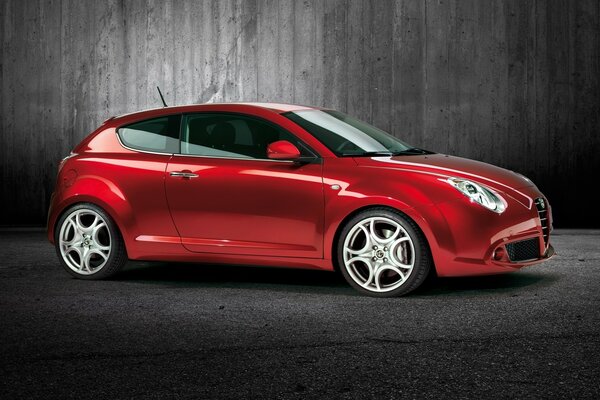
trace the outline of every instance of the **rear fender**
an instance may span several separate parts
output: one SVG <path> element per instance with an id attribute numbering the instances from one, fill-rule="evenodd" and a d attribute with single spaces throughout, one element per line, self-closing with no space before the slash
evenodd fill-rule
<path id="1" fill-rule="evenodd" d="M 127 247 L 130 247 L 129 238 L 137 236 L 135 216 L 130 205 L 122 191 L 112 182 L 104 178 L 96 176 L 79 176 L 70 187 L 62 187 L 59 196 L 62 200 L 52 206 L 48 222 L 48 238 L 53 244 L 55 234 L 56 224 L 61 215 L 70 207 L 76 204 L 83 203 L 91 203 L 98 206 L 107 212 L 119 229 Z"/>

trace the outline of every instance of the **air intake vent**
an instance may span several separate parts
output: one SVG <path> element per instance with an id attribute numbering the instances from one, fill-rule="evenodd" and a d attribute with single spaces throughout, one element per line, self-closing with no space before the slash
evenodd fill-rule
<path id="1" fill-rule="evenodd" d="M 548 211 L 547 204 L 545 200 L 541 198 L 537 198 L 534 202 L 536 206 L 539 216 L 543 234 L 544 244 L 547 245 L 549 237 L 549 228 Z"/>
<path id="2" fill-rule="evenodd" d="M 509 259 L 513 262 L 519 262 L 533 260 L 538 259 L 540 255 L 539 250 L 539 238 L 534 238 L 506 244 L 506 248 L 508 253 Z"/>

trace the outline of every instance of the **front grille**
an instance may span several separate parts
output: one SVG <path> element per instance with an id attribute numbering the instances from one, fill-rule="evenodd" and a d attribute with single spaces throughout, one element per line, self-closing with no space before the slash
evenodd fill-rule
<path id="1" fill-rule="evenodd" d="M 543 234 L 544 244 L 548 245 L 549 233 L 548 207 L 545 200 L 541 198 L 537 198 L 534 202 L 539 216 Z"/>
<path id="2" fill-rule="evenodd" d="M 539 245 L 539 240 L 540 239 L 536 238 L 529 239 L 510 243 L 505 246 L 508 253 L 509 259 L 513 262 L 517 262 L 531 260 L 540 258 Z"/>

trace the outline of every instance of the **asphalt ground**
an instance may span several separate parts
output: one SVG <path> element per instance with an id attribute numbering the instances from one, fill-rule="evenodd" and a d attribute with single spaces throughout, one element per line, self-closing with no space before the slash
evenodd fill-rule
<path id="1" fill-rule="evenodd" d="M 453 398 L 600 398 L 600 235 L 596 232 L 564 232 L 552 238 L 558 254 L 552 261 L 508 275 L 474 278 L 436 279 L 408 298 L 376 299 L 356 294 L 337 274 L 317 271 L 164 263 L 129 263 L 122 273 L 111 281 L 82 281 L 71 278 L 59 265 L 54 250 L 40 231 L 1 231 L 0 238 L 0 397 L 5 398 L 196 398 L 200 399 L 295 398 Z"/>

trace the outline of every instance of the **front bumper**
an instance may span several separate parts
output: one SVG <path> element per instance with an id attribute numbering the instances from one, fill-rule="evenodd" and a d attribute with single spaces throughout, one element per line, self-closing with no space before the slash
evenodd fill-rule
<path id="1" fill-rule="evenodd" d="M 506 211 L 501 214 L 492 213 L 476 204 L 465 203 L 463 199 L 436 205 L 446 221 L 448 227 L 447 231 L 451 238 L 438 238 L 443 245 L 433 254 L 438 276 L 463 276 L 486 275 L 512 272 L 524 267 L 540 263 L 554 256 L 555 252 L 550 242 L 550 233 L 552 225 L 551 210 L 548 205 L 541 216 L 534 200 L 541 198 L 546 206 L 548 200 L 534 187 L 524 189 L 531 201 L 525 204 L 503 194 L 508 203 Z"/>

